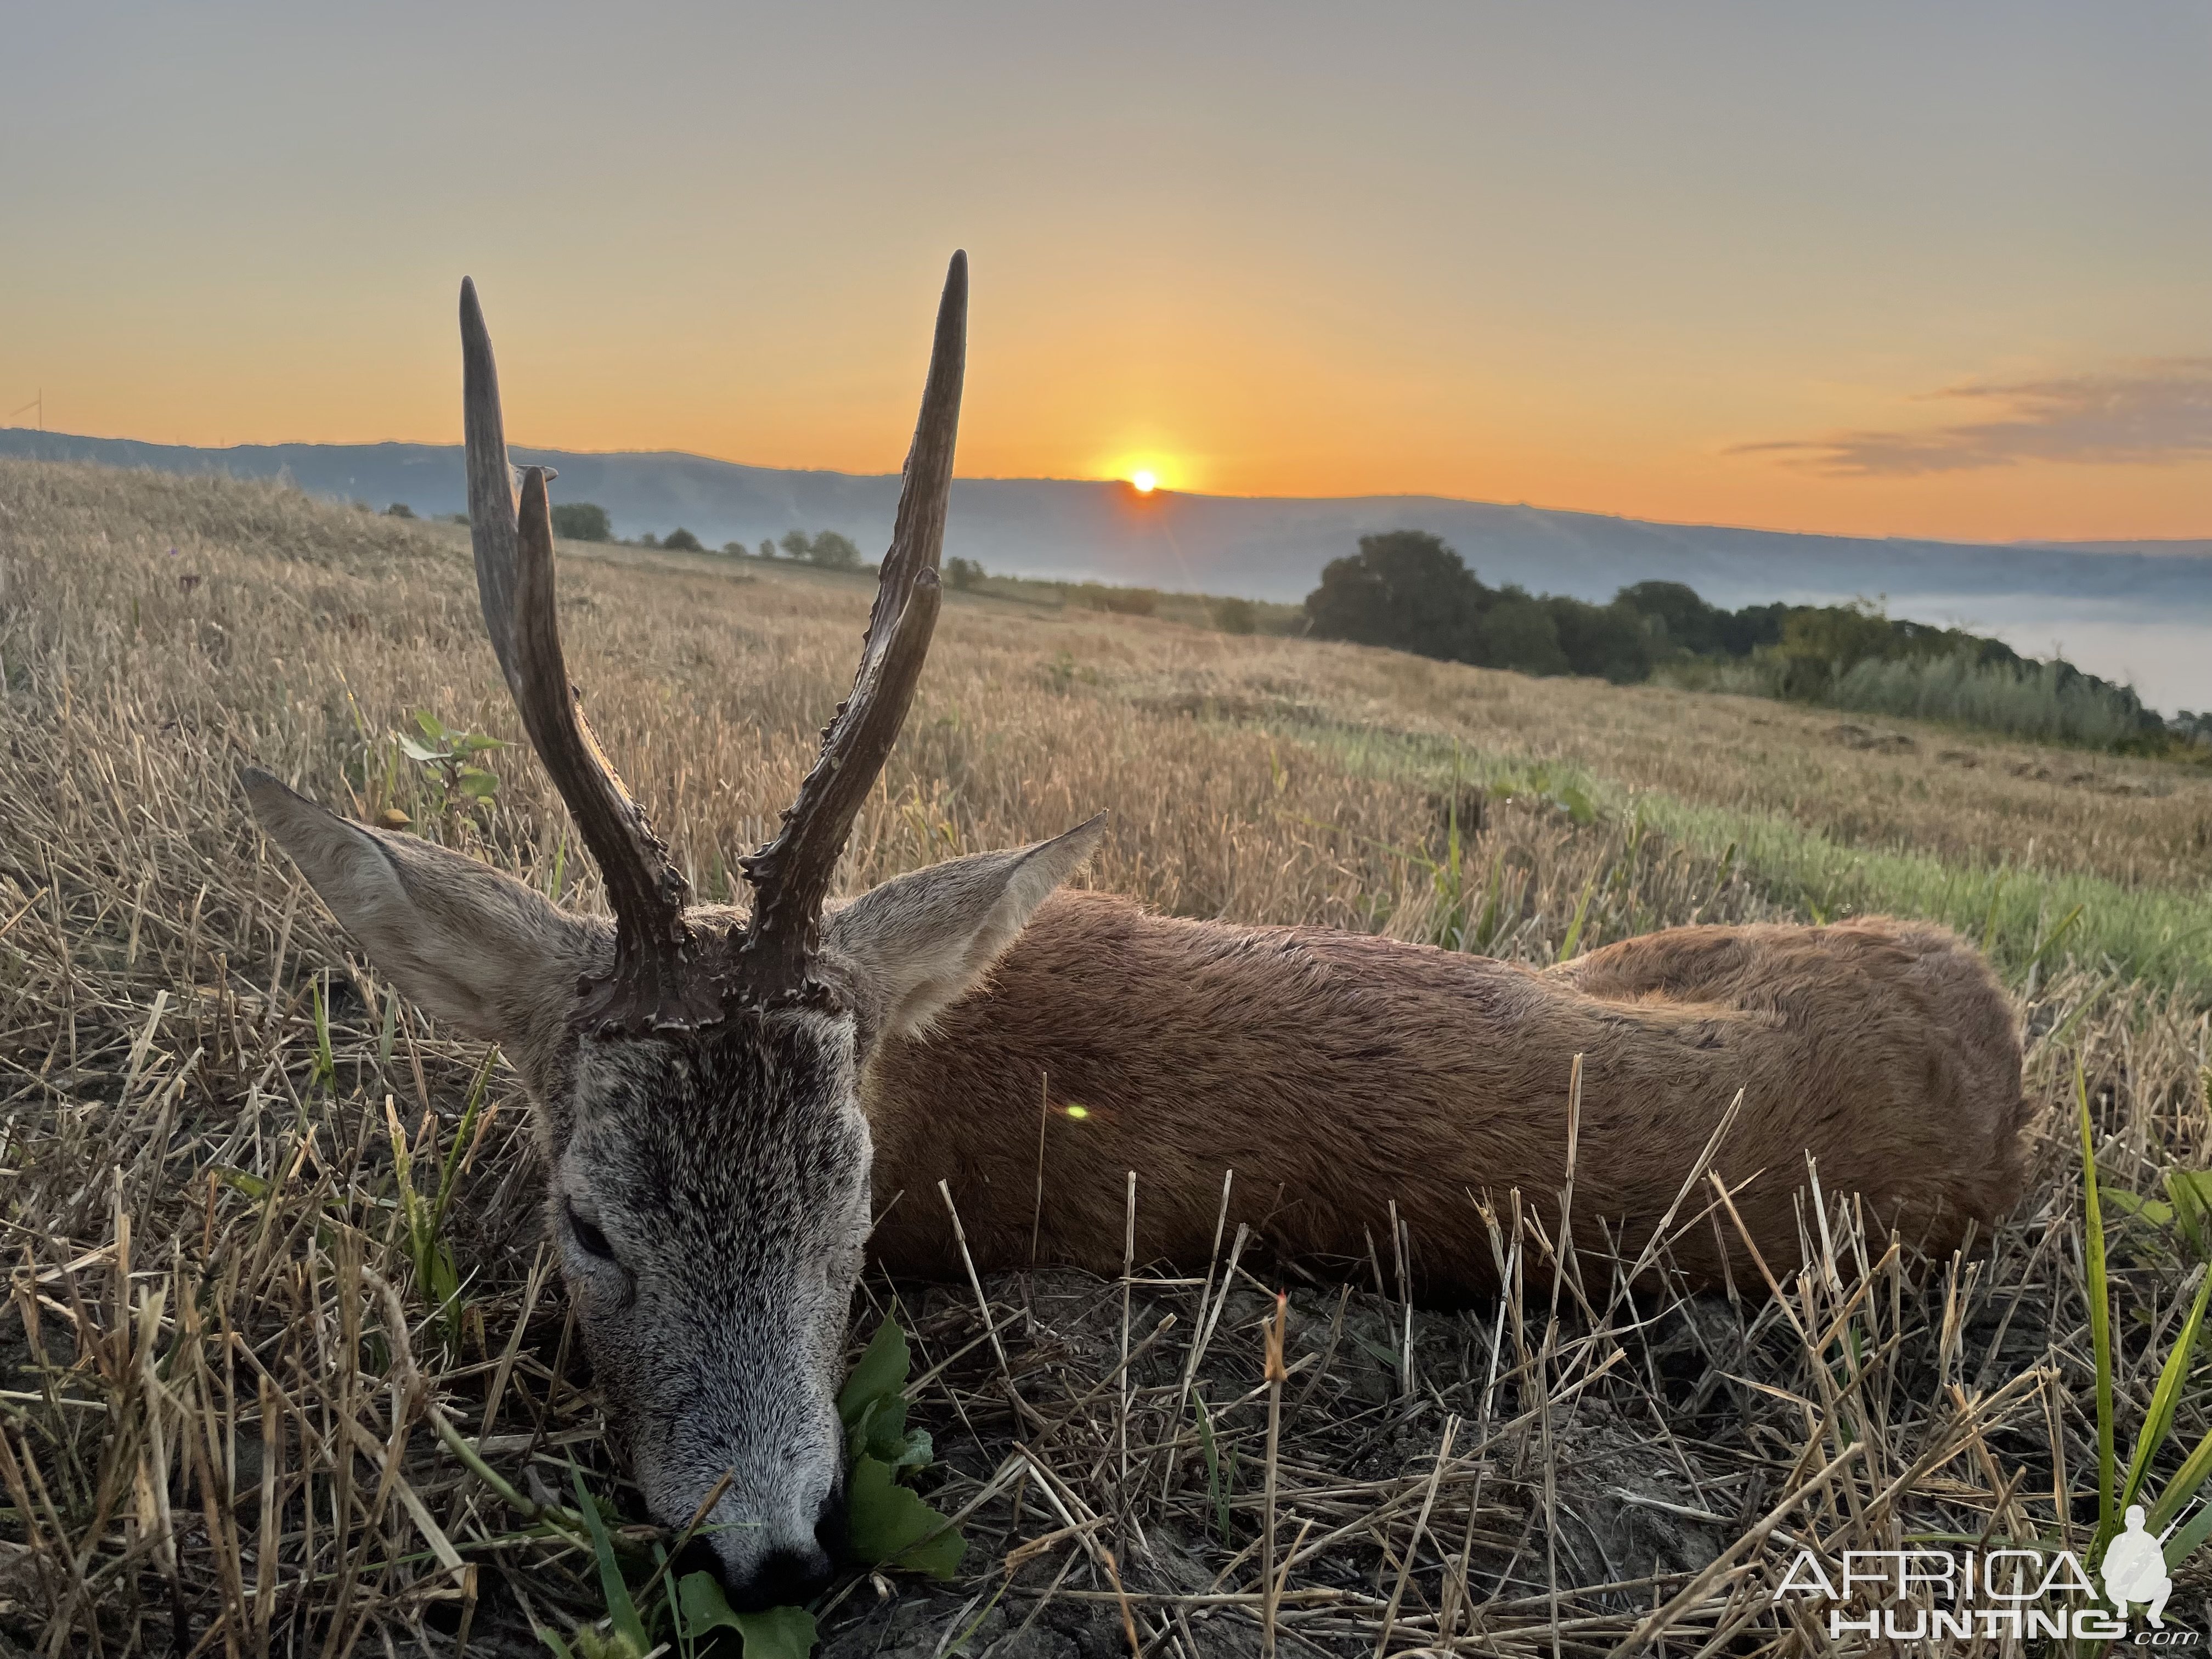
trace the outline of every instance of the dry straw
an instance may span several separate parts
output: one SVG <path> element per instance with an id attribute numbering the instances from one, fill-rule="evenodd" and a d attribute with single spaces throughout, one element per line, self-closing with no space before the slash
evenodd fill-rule
<path id="1" fill-rule="evenodd" d="M 627 1500 L 538 1234 L 539 1177 L 512 1074 L 396 1000 L 249 825 L 232 781 L 249 757 L 364 817 L 398 813 L 580 905 L 599 902 L 535 767 L 501 750 L 488 805 L 441 810 L 435 781 L 392 742 L 421 708 L 452 730 L 514 738 L 457 538 L 252 484 L 10 464 L 0 469 L 0 1231 L 11 1274 L 0 1340 L 0 1653 L 524 1653 L 605 1611 L 568 1499 L 571 1467 L 617 1504 Z M 1690 1297 L 1656 1249 L 1632 1264 L 1565 1245 L 1569 1193 L 1470 1193 L 1465 1224 L 1488 1235 L 1506 1293 L 1456 1314 L 1411 1306 L 1424 1240 L 1401 1229 L 1345 1282 L 1283 1274 L 1243 1229 L 1191 1277 L 1133 1261 L 1119 1283 L 1042 1270 L 933 1287 L 869 1279 L 859 1328 L 896 1304 L 915 1340 L 915 1412 L 939 1437 L 942 1508 L 967 1530 L 967 1577 L 948 1587 L 851 1580 L 823 1615 L 833 1654 L 1135 1650 L 1139 1655 L 1829 1652 L 1815 1613 L 1767 1594 L 1786 1552 L 2058 1538 L 2095 1513 L 2096 1437 L 2077 1158 L 2061 1134 L 2044 1145 L 2034 1194 L 1973 1261 L 1910 1261 L 1838 1193 L 1807 1202 L 1802 1260 L 1764 1261 L 1759 1282 Z M 1941 764 L 1834 753 L 1817 780 L 1787 708 L 1531 681 L 1354 650 L 954 598 L 907 738 L 854 837 L 854 885 L 957 850 L 1049 834 L 1104 806 L 1115 826 L 1094 878 L 1182 912 L 1448 935 L 1537 961 L 1663 923 L 1784 914 L 1757 868 L 1544 799 L 1455 797 L 1450 777 L 1354 767 L 1376 744 L 1529 763 L 1570 754 L 1624 783 L 1719 792 L 1886 843 L 2195 884 L 2172 848 L 2195 796 L 2074 797 L 1991 767 Z M 802 769 L 868 603 L 865 582 L 614 550 L 565 573 L 568 636 L 595 722 L 711 896 Z M 2170 989 L 2051 951 L 2025 1003 L 2033 1095 L 2052 1105 L 2083 1065 L 2108 1205 L 2207 1155 L 2203 1013 Z M 2139 1218 L 2114 1231 L 2113 1389 L 2129 1444 L 2189 1297 L 2177 1236 Z M 1674 1231 L 1734 1228 L 1731 1194 L 1702 1178 L 1678 1202 Z M 2204 1432 L 2203 1392 L 2183 1393 L 2175 1443 Z M 1465 886 L 1439 880 L 1456 823 L 1465 836 Z"/>

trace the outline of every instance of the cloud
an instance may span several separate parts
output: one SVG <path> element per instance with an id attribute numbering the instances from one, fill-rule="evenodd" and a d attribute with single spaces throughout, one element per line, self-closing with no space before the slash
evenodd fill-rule
<path id="1" fill-rule="evenodd" d="M 2090 465 L 2171 465 L 2212 456 L 2212 357 L 2175 357 L 2145 362 L 2124 371 L 1996 385 L 1960 385 L 1928 394 L 1930 399 L 1954 401 L 1991 416 L 1915 431 L 1850 430 L 1815 439 L 1767 441 L 1733 446 L 1729 454 L 1770 454 L 1801 469 L 1836 477 L 1905 477 L 2050 461 Z"/>

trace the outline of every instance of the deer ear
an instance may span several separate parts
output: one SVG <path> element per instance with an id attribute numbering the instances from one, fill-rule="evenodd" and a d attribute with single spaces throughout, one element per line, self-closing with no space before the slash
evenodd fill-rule
<path id="1" fill-rule="evenodd" d="M 576 980 L 594 961 L 592 924 L 568 915 L 525 884 L 474 860 L 410 836 L 381 832 L 348 822 L 293 792 L 266 772 L 247 768 L 240 779 L 256 817 L 367 953 L 379 972 L 431 1016 L 478 1037 L 514 1046 L 536 1042 L 572 1003 Z"/>
<path id="2" fill-rule="evenodd" d="M 937 1015 L 975 987 L 1019 933 L 1038 905 L 1087 861 L 1104 833 L 1103 813 L 1055 838 L 1017 849 L 956 859 L 887 881 L 825 919 L 824 932 L 829 947 L 845 958 L 881 1012 L 883 1031 L 901 1035 L 927 1030 Z"/>

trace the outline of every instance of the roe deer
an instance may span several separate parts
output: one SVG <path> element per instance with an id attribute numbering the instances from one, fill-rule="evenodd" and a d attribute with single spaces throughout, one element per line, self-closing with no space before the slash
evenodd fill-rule
<path id="1" fill-rule="evenodd" d="M 752 910 L 688 905 L 686 886 L 584 724 L 562 658 L 545 472 L 509 471 L 491 349 L 472 285 L 461 291 L 469 507 L 483 612 L 525 726 L 604 875 L 614 918 L 568 914 L 507 875 L 421 840 L 345 823 L 255 770 L 245 777 L 254 811 L 386 977 L 435 1018 L 502 1044 L 533 1097 L 559 1260 L 608 1413 L 655 1517 L 681 1526 L 727 1473 L 713 1515 L 715 1566 L 741 1606 L 803 1599 L 830 1571 L 843 1466 L 834 1399 L 852 1289 L 867 1249 L 901 1271 L 959 1270 L 936 1184 L 949 1182 L 979 1267 L 1044 1259 L 1120 1270 L 1125 1170 L 1139 1176 L 1138 1256 L 1199 1270 L 1211 1259 L 1224 1170 L 1234 1169 L 1236 1210 L 1285 1256 L 1360 1258 L 1396 1203 L 1432 1294 L 1478 1292 L 1491 1282 L 1490 1247 L 1472 1198 L 1515 1189 L 1549 1204 L 1566 1178 L 1572 1057 L 1584 1057 L 1573 1214 L 1579 1239 L 1635 1250 L 1650 1242 L 1740 1093 L 1714 1162 L 1768 1261 L 1796 1261 L 1796 1194 L 1810 1154 L 1830 1192 L 1858 1192 L 1878 1222 L 1940 1251 L 2011 1206 L 2021 1186 L 2020 1050 L 2007 1003 L 1979 957 L 1939 928 L 1874 919 L 1826 927 L 1697 927 L 1632 939 L 1544 971 L 1364 935 L 1164 919 L 1122 899 L 1057 889 L 1082 866 L 1102 831 L 1099 819 L 1024 849 L 960 858 L 889 881 L 841 908 L 825 904 L 848 831 L 901 728 L 933 630 L 964 356 L 966 267 L 952 258 L 918 425 L 855 681 L 775 840 L 743 862 Z M 1747 1266 L 1735 1228 L 1700 1224 L 1676 1241 L 1673 1260 L 1695 1282 Z M 1049 1203 L 1036 1204 L 1040 1109 L 1062 1107 L 1044 1155 Z"/>

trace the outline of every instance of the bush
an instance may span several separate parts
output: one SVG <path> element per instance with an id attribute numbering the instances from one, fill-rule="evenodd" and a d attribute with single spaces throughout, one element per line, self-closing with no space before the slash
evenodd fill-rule
<path id="1" fill-rule="evenodd" d="M 1552 603 L 1534 598 L 1516 588 L 1509 587 L 1498 594 L 1481 616 L 1470 637 L 1467 660 L 1540 676 L 1555 676 L 1572 672 L 1572 665 L 1563 645 Z"/>
<path id="2" fill-rule="evenodd" d="M 804 556 L 821 568 L 837 569 L 858 569 L 864 564 L 860 550 L 852 540 L 838 532 L 825 530 L 814 536 Z"/>
<path id="3" fill-rule="evenodd" d="M 1642 617 L 1649 648 L 1656 661 L 1679 659 L 1685 655 L 1745 657 L 1759 647 L 1778 644 L 1787 606 L 1778 603 L 1729 612 L 1708 604 L 1687 585 L 1656 580 L 1622 587 L 1613 601 Z"/>
<path id="4" fill-rule="evenodd" d="M 1901 717 L 1918 717 L 1969 725 L 2030 740 L 2116 749 L 2143 730 L 2143 709 L 2133 693 L 2083 674 L 2063 660 L 2029 663 L 2018 669 L 1960 653 L 1936 660 L 1865 659 L 1837 677 L 1823 702 L 1839 708 Z"/>
<path id="5" fill-rule="evenodd" d="M 1117 614 L 1150 616 L 1155 613 L 1158 599 L 1158 591 L 1147 588 L 1124 587 L 1086 581 L 1076 589 L 1077 601 L 1093 610 Z"/>
<path id="6" fill-rule="evenodd" d="M 1231 635 L 1249 635 L 1257 632 L 1257 612 L 1252 602 L 1245 599 L 1231 597 L 1217 601 L 1211 608 L 1211 617 L 1213 626 L 1218 630 Z"/>
<path id="7" fill-rule="evenodd" d="M 1613 684 L 1633 684 L 1648 678 L 1654 663 L 1650 629 L 1642 614 L 1619 601 L 1601 606 L 1568 598 L 1554 598 L 1546 602 L 1555 625 L 1561 648 L 1572 673 L 1604 678 Z"/>
<path id="8" fill-rule="evenodd" d="M 786 555 L 794 560 L 805 560 L 811 556 L 811 539 L 802 531 L 794 529 L 787 532 L 781 539 L 781 544 Z"/>
<path id="9" fill-rule="evenodd" d="M 1392 647 L 1432 657 L 1469 661 L 1479 660 L 1476 635 L 1484 590 L 1455 550 L 1429 532 L 1401 531 L 1361 537 L 1358 555 L 1333 561 L 1324 568 L 1321 585 L 1304 602 L 1316 637 Z"/>
<path id="10" fill-rule="evenodd" d="M 666 535 L 659 544 L 664 549 L 692 552 L 705 552 L 705 548 L 696 536 L 679 526 Z"/>
<path id="11" fill-rule="evenodd" d="M 605 508 L 591 502 L 564 502 L 551 507 L 551 520 L 556 537 L 564 540 L 581 542 L 607 542 L 613 538 L 611 519 Z"/>
<path id="12" fill-rule="evenodd" d="M 759 556 L 764 560 L 774 560 L 776 556 L 776 545 L 773 539 L 764 538 L 759 545 Z"/>
<path id="13" fill-rule="evenodd" d="M 416 517 L 410 506 L 403 502 L 393 502 L 386 508 L 385 516 L 404 520 L 412 520 Z"/>
<path id="14" fill-rule="evenodd" d="M 967 591 L 979 585 L 984 578 L 984 571 L 978 562 L 959 556 L 953 556 L 945 562 L 944 573 L 946 582 L 956 590 Z"/>

